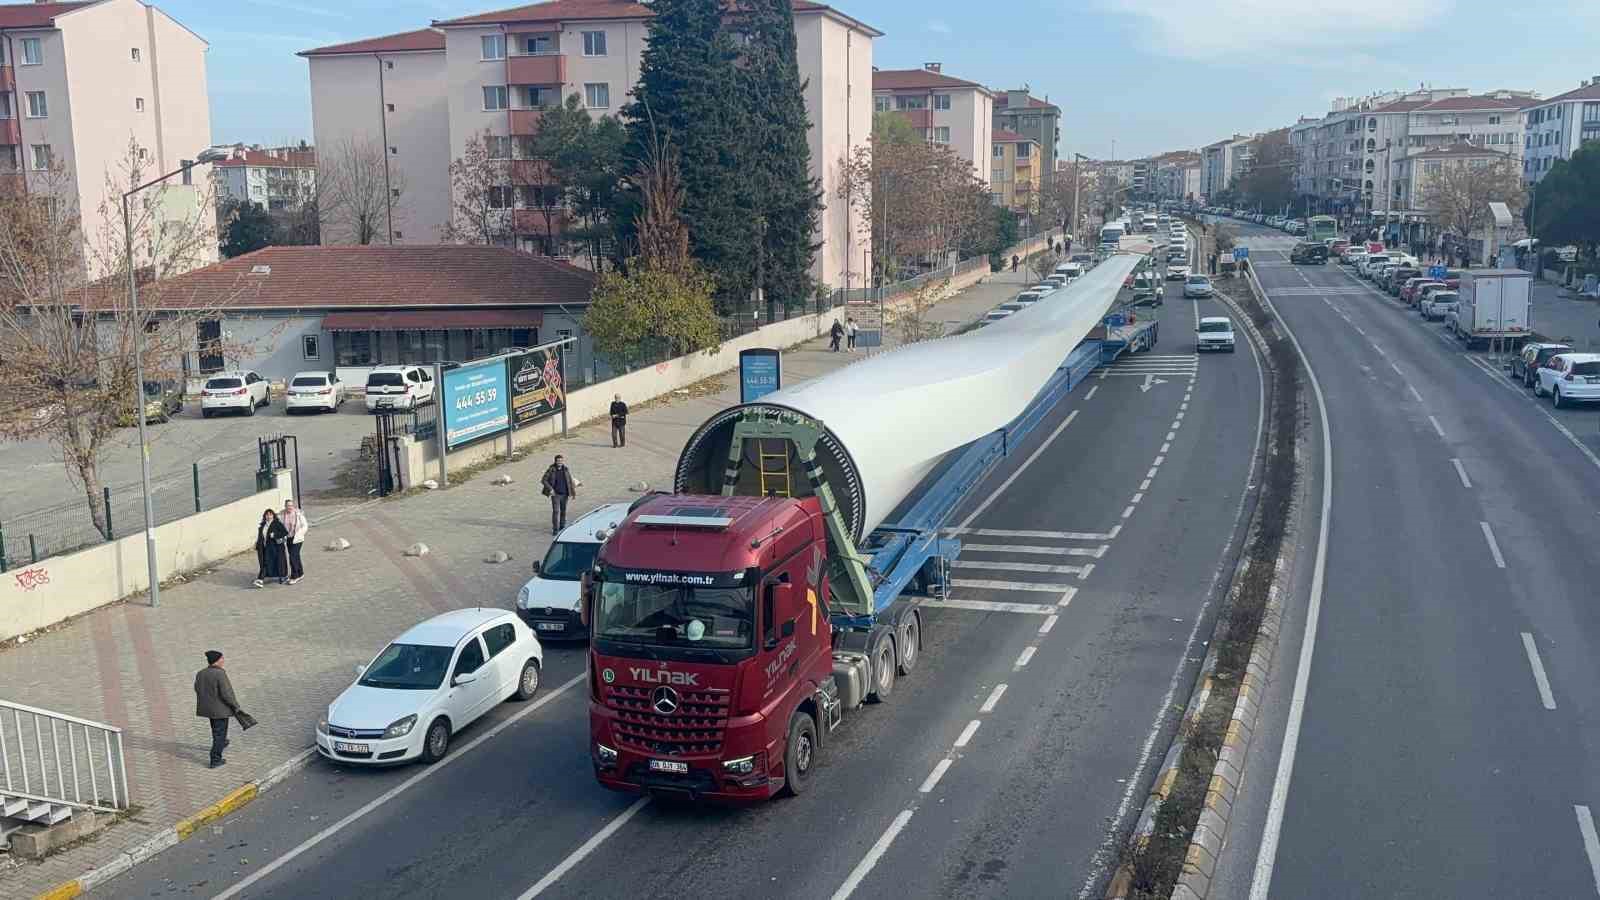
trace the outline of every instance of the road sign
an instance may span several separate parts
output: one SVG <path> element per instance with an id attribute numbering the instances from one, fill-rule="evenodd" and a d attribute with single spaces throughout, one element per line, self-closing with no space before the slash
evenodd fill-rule
<path id="1" fill-rule="evenodd" d="M 1233 250 L 1233 257 L 1235 261 L 1240 261 L 1248 259 L 1249 253 L 1249 247 L 1235 247 Z"/>
<path id="2" fill-rule="evenodd" d="M 750 403 L 781 388 L 781 370 L 780 353 L 777 349 L 765 348 L 753 348 L 740 351 L 739 359 L 741 403 Z"/>
<path id="3" fill-rule="evenodd" d="M 1447 272 L 1447 267 L 1443 265 L 1429 265 L 1427 274 L 1429 278 L 1436 279 L 1445 279 Z"/>

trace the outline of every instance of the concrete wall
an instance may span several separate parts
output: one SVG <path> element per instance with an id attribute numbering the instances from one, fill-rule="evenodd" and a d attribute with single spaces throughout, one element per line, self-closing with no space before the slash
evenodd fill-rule
<path id="1" fill-rule="evenodd" d="M 73 553 L 49 558 L 32 565 L 15 567 L 0 576 L 0 642 L 42 628 L 149 589 L 145 534 L 141 532 Z M 264 507 L 282 508 L 284 500 L 294 495 L 291 472 L 280 472 L 274 488 L 156 528 L 157 573 L 163 581 L 177 574 L 204 568 L 253 547 L 256 526 Z"/>

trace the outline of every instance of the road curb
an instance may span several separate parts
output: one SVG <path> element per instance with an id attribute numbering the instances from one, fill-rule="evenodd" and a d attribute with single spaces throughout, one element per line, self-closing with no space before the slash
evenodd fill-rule
<path id="1" fill-rule="evenodd" d="M 77 877 L 36 895 L 34 900 L 70 900 L 103 884 L 189 838 L 204 825 L 222 818 L 246 806 L 259 796 L 294 773 L 304 768 L 316 755 L 315 747 L 309 747 L 270 770 L 260 778 L 237 787 L 220 799 L 133 847 L 118 853 L 109 863 L 89 870 Z"/>

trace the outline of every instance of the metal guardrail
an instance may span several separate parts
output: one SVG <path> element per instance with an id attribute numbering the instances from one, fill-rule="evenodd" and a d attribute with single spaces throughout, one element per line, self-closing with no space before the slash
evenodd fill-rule
<path id="1" fill-rule="evenodd" d="M 118 727 L 0 699 L 0 806 L 14 798 L 33 802 L 109 812 L 125 811 L 131 804 L 127 780 L 123 731 Z"/>

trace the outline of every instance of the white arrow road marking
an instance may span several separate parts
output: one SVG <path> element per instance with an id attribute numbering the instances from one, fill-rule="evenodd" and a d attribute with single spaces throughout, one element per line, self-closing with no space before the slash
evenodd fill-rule
<path id="1" fill-rule="evenodd" d="M 1144 382 L 1140 387 L 1141 392 L 1147 392 L 1155 385 L 1169 383 L 1163 379 L 1157 379 L 1154 374 L 1146 374 Z"/>

